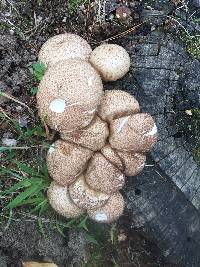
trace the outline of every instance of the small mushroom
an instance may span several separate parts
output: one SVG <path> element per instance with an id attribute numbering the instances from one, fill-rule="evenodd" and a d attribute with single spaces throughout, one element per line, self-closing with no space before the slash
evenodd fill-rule
<path id="1" fill-rule="evenodd" d="M 109 90 L 105 91 L 104 95 L 98 110 L 98 115 L 104 120 L 108 122 L 111 122 L 112 120 L 120 117 L 129 115 L 137 113 L 140 111 L 139 103 L 138 102 L 133 96 L 126 92 L 121 90 Z"/>
<path id="2" fill-rule="evenodd" d="M 140 153 L 147 152 L 153 145 L 157 139 L 157 128 L 155 123 L 153 119 L 149 114 L 143 113 L 139 113 L 137 114 L 128 116 L 113 120 L 110 125 L 110 135 L 109 140 L 111 147 L 121 151 L 125 151 L 140 152 Z"/>
<path id="3" fill-rule="evenodd" d="M 57 140 L 50 148 L 47 155 L 47 164 L 49 173 L 51 177 L 61 185 L 67 185 L 71 183 L 83 172 L 87 165 L 87 163 L 91 157 L 93 152 L 90 150 L 86 148 L 81 147 L 75 144 L 69 143 L 62 140 Z"/>
<path id="4" fill-rule="evenodd" d="M 94 151 L 100 150 L 105 144 L 107 138 L 109 134 L 109 131 L 107 123 L 103 121 L 97 116 L 93 119 L 93 120 L 90 125 L 89 125 L 85 128 L 76 131 L 70 132 L 61 132 L 61 138 L 64 140 L 78 144 L 82 146 L 90 149 Z"/>
<path id="5" fill-rule="evenodd" d="M 114 44 L 102 44 L 94 49 L 91 54 L 89 60 L 89 61 L 95 69 L 99 72 L 101 76 L 104 81 L 115 81 L 119 79 L 125 75 L 129 70 L 130 66 L 130 59 L 129 55 L 126 50 L 122 47 L 118 45 Z"/>
<path id="6" fill-rule="evenodd" d="M 42 62 L 48 67 L 57 63 L 58 61 L 63 60 L 78 58 L 84 60 L 88 60 L 92 50 L 89 44 L 81 37 L 75 34 L 67 33 L 63 34 L 60 34 L 52 37 L 47 40 L 42 46 L 39 53 L 38 59 Z"/>
<path id="7" fill-rule="evenodd" d="M 107 144 L 101 149 L 100 153 L 101 152 L 106 159 L 120 170 L 123 171 L 124 169 L 124 167 L 122 161 L 119 156 L 115 149 L 114 149 L 109 145 L 111 144 Z"/>
<path id="8" fill-rule="evenodd" d="M 89 187 L 85 181 L 85 179 L 84 175 L 80 175 L 78 179 L 72 184 L 69 187 L 69 192 L 72 199 L 75 204 L 79 207 L 85 209 L 92 209 L 100 207 L 105 204 L 108 200 L 110 196 L 110 195 L 94 190 Z"/>
<path id="9" fill-rule="evenodd" d="M 123 173 L 116 167 L 107 160 L 101 153 L 97 152 L 96 152 L 89 162 L 87 170 L 85 175 L 86 181 L 89 186 L 95 190 L 106 193 L 106 194 L 110 194 L 115 192 L 122 188 L 125 182 L 125 177 Z"/>
<path id="10" fill-rule="evenodd" d="M 39 85 L 39 90 L 37 94 L 37 100 L 40 117 L 52 128 L 59 131 L 73 131 L 85 127 L 90 124 L 95 114 L 98 105 L 99 105 L 103 95 L 103 85 L 100 77 L 88 62 L 76 59 L 71 59 L 59 62 L 55 65 L 47 70 L 44 75 L 42 80 Z"/>
<path id="11" fill-rule="evenodd" d="M 54 181 L 55 182 L 52 182 L 47 192 L 48 199 L 51 206 L 57 213 L 67 218 L 74 218 L 78 217 L 84 213 L 84 210 L 76 206 L 70 197 L 68 190 L 68 188 L 66 185 L 65 187 L 61 186 Z"/>
<path id="12" fill-rule="evenodd" d="M 94 220 L 98 222 L 105 223 L 110 223 L 116 221 L 123 213 L 124 207 L 125 205 L 124 200 L 122 196 L 119 192 L 117 192 L 113 194 L 105 205 L 99 208 L 91 210 L 87 210 L 89 217 Z"/>
<path id="13" fill-rule="evenodd" d="M 145 155 L 139 153 L 129 152 L 125 152 L 117 151 L 117 152 L 125 167 L 125 168 L 124 172 L 126 176 L 134 176 L 138 174 L 143 169 L 145 165 L 146 157 Z"/>

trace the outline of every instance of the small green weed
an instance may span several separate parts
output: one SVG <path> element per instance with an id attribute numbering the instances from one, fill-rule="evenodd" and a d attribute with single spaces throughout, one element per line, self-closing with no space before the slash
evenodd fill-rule
<path id="1" fill-rule="evenodd" d="M 186 47 L 187 52 L 189 53 L 197 59 L 200 60 L 200 35 L 189 36 L 186 32 L 182 32 L 180 35 L 180 38 L 184 43 Z"/>
<path id="2" fill-rule="evenodd" d="M 69 10 L 70 14 L 71 14 L 75 13 L 80 6 L 88 2 L 88 0 L 69 0 L 68 3 Z"/>
<path id="3" fill-rule="evenodd" d="M 41 81 L 43 76 L 44 76 L 45 70 L 46 72 L 46 67 L 44 63 L 37 61 L 39 62 L 34 63 L 30 68 L 29 66 L 29 70 L 33 77 L 33 81 L 31 81 L 35 84 L 34 85 Z M 30 90 L 31 94 L 35 95 L 36 94 L 38 90 L 37 86 L 32 86 Z"/>

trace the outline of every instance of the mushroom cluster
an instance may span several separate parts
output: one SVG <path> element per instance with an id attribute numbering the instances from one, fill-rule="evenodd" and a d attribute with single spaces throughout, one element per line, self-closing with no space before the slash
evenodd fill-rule
<path id="1" fill-rule="evenodd" d="M 65 33 L 55 36 L 49 39 L 42 47 L 39 54 L 39 60 L 45 64 L 47 69 L 39 86 L 37 97 L 38 108 L 40 117 L 53 129 L 59 131 L 60 139 L 54 142 L 49 149 L 47 155 L 47 164 L 49 173 L 53 180 L 48 190 L 49 203 L 56 212 L 68 218 L 77 217 L 86 212 L 90 218 L 98 222 L 113 222 L 123 213 L 124 205 L 124 199 L 119 191 L 124 185 L 126 176 L 133 176 L 139 173 L 144 167 L 146 158 L 145 154 L 153 145 L 157 138 L 157 128 L 152 117 L 148 114 L 140 112 L 140 108 L 136 99 L 125 91 L 119 90 L 103 91 L 103 81 L 114 81 L 121 78 L 128 72 L 130 65 L 130 58 L 125 49 L 115 44 L 103 44 L 93 50 L 85 40 L 74 34 Z"/>

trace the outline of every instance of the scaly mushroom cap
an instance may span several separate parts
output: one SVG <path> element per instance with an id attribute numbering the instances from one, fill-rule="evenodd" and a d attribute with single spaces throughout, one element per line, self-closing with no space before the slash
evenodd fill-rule
<path id="1" fill-rule="evenodd" d="M 86 148 L 81 147 L 75 144 L 72 144 L 61 140 L 57 140 L 50 148 L 47 155 L 47 164 L 49 173 L 51 177 L 61 185 L 67 185 L 71 183 L 83 172 L 87 165 L 87 163 L 91 157 L 93 152 L 90 150 Z"/>
<path id="2" fill-rule="evenodd" d="M 104 120 L 110 122 L 114 119 L 125 116 L 137 113 L 141 110 L 140 109 L 138 101 L 131 95 L 126 92 L 119 90 L 112 90 L 108 91 L 105 91 L 104 96 L 98 110 L 98 115 Z"/>
<path id="3" fill-rule="evenodd" d="M 97 116 L 93 119 L 93 120 L 90 125 L 89 125 L 85 128 L 72 132 L 61 132 L 61 138 L 64 140 L 78 144 L 82 146 L 90 149 L 94 151 L 100 150 L 105 144 L 107 138 L 109 134 L 109 131 L 107 123 L 103 121 Z"/>
<path id="4" fill-rule="evenodd" d="M 108 200 L 110 196 L 110 195 L 96 191 L 90 188 L 85 181 L 85 177 L 82 175 L 80 175 L 78 179 L 72 184 L 69 187 L 69 192 L 72 199 L 75 204 L 79 207 L 85 209 L 92 209 L 100 207 L 105 204 Z"/>
<path id="5" fill-rule="evenodd" d="M 122 161 L 119 156 L 117 152 L 116 153 L 115 149 L 111 148 L 110 144 L 106 144 L 101 150 L 102 155 L 111 163 L 115 166 L 120 170 L 123 171 L 124 169 L 124 167 Z"/>
<path id="6" fill-rule="evenodd" d="M 91 210 L 87 210 L 89 217 L 94 220 L 98 222 L 106 223 L 110 223 L 116 221 L 123 213 L 124 207 L 125 205 L 124 200 L 122 196 L 119 192 L 116 192 L 110 197 L 107 203 L 103 206 L 99 208 Z"/>
<path id="7" fill-rule="evenodd" d="M 122 47 L 118 45 L 114 44 L 102 44 L 94 49 L 91 54 L 89 60 L 89 61 L 95 69 L 99 72 L 101 76 L 104 81 L 115 81 L 119 79 L 125 75 L 129 70 L 130 66 L 130 59 L 129 55 L 126 50 Z"/>
<path id="8" fill-rule="evenodd" d="M 61 186 L 55 182 L 52 182 L 47 192 L 48 199 L 50 204 L 55 211 L 59 214 L 67 218 L 74 218 L 78 217 L 84 213 L 84 210 L 76 206 L 69 196 L 68 188 L 66 185 L 65 187 Z"/>
<path id="9" fill-rule="evenodd" d="M 137 114 L 128 116 L 113 120 L 110 125 L 110 135 L 109 140 L 111 147 L 117 149 L 117 150 L 137 152 L 147 152 L 153 145 L 157 139 L 157 128 L 153 119 L 149 114 L 143 113 L 139 113 Z"/>
<path id="10" fill-rule="evenodd" d="M 86 171 L 85 178 L 88 185 L 95 190 L 106 193 L 106 194 L 110 194 L 117 191 L 122 188 L 125 182 L 125 177 L 121 171 L 116 167 L 109 162 L 101 153 L 97 152 L 96 152 L 89 162 L 88 167 Z"/>
<path id="11" fill-rule="evenodd" d="M 124 172 L 126 176 L 134 176 L 138 174 L 143 169 L 145 165 L 146 157 L 145 155 L 139 153 L 129 152 L 125 152 L 117 151 L 117 152 L 125 167 L 125 168 Z"/>
<path id="12" fill-rule="evenodd" d="M 88 60 L 92 50 L 89 44 L 81 37 L 75 34 L 67 33 L 63 34 L 60 34 L 52 37 L 47 40 L 42 46 L 39 53 L 38 59 L 42 62 L 48 67 L 53 65 L 57 63 L 58 61 L 63 60 L 78 58 L 84 60 Z"/>
<path id="13" fill-rule="evenodd" d="M 37 94 L 37 100 L 40 117 L 47 122 L 50 126 L 52 128 L 59 131 L 73 131 L 85 127 L 91 123 L 98 105 L 99 105 L 103 95 L 103 85 L 100 77 L 88 62 L 76 59 L 71 59 L 59 62 L 55 65 L 46 70 L 42 80 L 39 85 L 39 90 Z"/>

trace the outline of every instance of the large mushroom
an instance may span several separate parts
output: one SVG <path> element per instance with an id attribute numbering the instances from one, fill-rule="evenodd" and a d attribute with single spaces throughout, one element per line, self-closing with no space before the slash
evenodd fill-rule
<path id="1" fill-rule="evenodd" d="M 139 104 L 138 102 L 133 96 L 126 92 L 121 90 L 106 90 L 98 110 L 98 115 L 104 120 L 110 123 L 112 120 L 117 118 L 134 114 L 139 112 L 140 110 Z"/>
<path id="2" fill-rule="evenodd" d="M 89 162 L 88 167 L 85 174 L 86 181 L 89 186 L 95 190 L 106 193 L 107 194 L 111 194 L 117 191 L 122 188 L 125 182 L 125 177 L 123 173 L 116 167 L 107 160 L 101 153 L 97 152 L 96 152 Z"/>
<path id="3" fill-rule="evenodd" d="M 114 44 L 102 44 L 94 49 L 91 54 L 89 60 L 89 61 L 95 69 L 99 72 L 101 76 L 104 81 L 115 81 L 119 79 L 125 75 L 129 70 L 130 66 L 130 59 L 129 55 L 126 50 L 122 47 L 118 45 Z"/>
<path id="4" fill-rule="evenodd" d="M 87 163 L 91 157 L 93 152 L 90 150 L 86 148 L 81 147 L 75 144 L 69 143 L 62 140 L 58 140 L 53 144 L 52 144 L 47 154 L 47 164 L 49 173 L 51 177 L 61 185 L 67 185 L 71 183 L 84 171 L 87 166 Z"/>
<path id="5" fill-rule="evenodd" d="M 110 135 L 109 140 L 111 147 L 121 151 L 125 151 L 140 152 L 140 153 L 147 152 L 153 145 L 157 139 L 157 128 L 155 123 L 153 119 L 149 114 L 143 113 L 139 113 L 137 114 L 131 115 L 119 118 L 112 121 L 110 125 Z"/>
<path id="6" fill-rule="evenodd" d="M 40 117 L 47 122 L 51 128 L 60 131 L 73 131 L 88 126 L 92 120 L 103 95 L 103 85 L 100 77 L 90 64 L 85 61 L 77 59 L 71 59 L 59 62 L 55 65 L 46 70 L 42 80 L 39 85 L 39 90 L 37 94 L 37 100 Z"/>
<path id="7" fill-rule="evenodd" d="M 106 204 L 99 208 L 94 209 L 90 210 L 87 210 L 87 212 L 90 218 L 98 222 L 105 223 L 110 223 L 117 220 L 123 213 L 124 207 L 125 205 L 124 200 L 122 196 L 118 191 L 111 196 Z"/>
<path id="8" fill-rule="evenodd" d="M 95 116 L 95 117 L 91 123 L 91 124 L 84 128 L 76 131 L 70 132 L 61 132 L 61 138 L 64 140 L 78 144 L 82 146 L 90 149 L 94 151 L 100 150 L 104 146 L 109 135 L 109 131 L 107 123 L 103 121 L 97 116 Z"/>
<path id="9" fill-rule="evenodd" d="M 75 204 L 79 207 L 85 209 L 92 209 L 100 207 L 105 204 L 108 200 L 110 196 L 110 195 L 100 192 L 89 187 L 85 180 L 85 179 L 84 175 L 80 175 L 78 179 L 72 184 L 69 187 L 69 192 L 72 199 Z"/>
<path id="10" fill-rule="evenodd" d="M 67 33 L 63 34 L 60 34 L 52 37 L 47 40 L 42 46 L 39 53 L 38 59 L 42 62 L 48 67 L 53 65 L 57 63 L 62 60 L 72 59 L 77 58 L 84 60 L 88 60 L 92 50 L 89 44 L 81 37 L 75 34 Z"/>
<path id="11" fill-rule="evenodd" d="M 85 211 L 79 207 L 76 206 L 70 197 L 67 186 L 64 187 L 58 184 L 54 181 L 55 182 L 52 182 L 47 192 L 49 202 L 53 209 L 59 214 L 67 218 L 74 218 L 78 217 L 84 213 Z"/>

